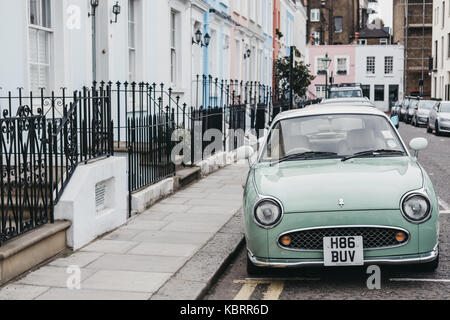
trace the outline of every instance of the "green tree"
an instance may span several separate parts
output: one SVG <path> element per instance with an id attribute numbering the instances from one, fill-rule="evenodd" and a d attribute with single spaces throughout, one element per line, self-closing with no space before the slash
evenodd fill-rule
<path id="1" fill-rule="evenodd" d="M 315 78 L 309 71 L 309 65 L 307 65 L 302 61 L 294 61 L 293 76 L 294 81 L 293 86 L 294 97 L 299 98 L 305 97 L 309 86 Z M 275 80 L 278 85 L 278 94 L 283 98 L 288 99 L 290 86 L 289 84 L 290 76 L 290 56 L 285 56 L 287 57 L 280 58 L 275 61 Z M 296 57 L 300 56 L 300 52 L 296 49 Z"/>

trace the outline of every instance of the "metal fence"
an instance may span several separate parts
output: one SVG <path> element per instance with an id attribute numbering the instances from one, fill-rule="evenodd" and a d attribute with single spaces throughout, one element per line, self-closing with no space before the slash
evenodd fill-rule
<path id="1" fill-rule="evenodd" d="M 60 92 L 46 93 L 43 88 L 39 93 L 25 93 L 21 88 L 16 92 L 8 92 L 6 97 L 0 97 L 1 126 L 0 157 L 2 173 L 1 188 L 0 244 L 8 240 L 53 220 L 54 205 L 58 202 L 78 165 L 96 159 L 122 153 L 128 157 L 129 194 L 135 192 L 175 174 L 177 160 L 182 165 L 194 165 L 214 152 L 234 150 L 243 144 L 243 134 L 250 129 L 263 129 L 276 113 L 272 107 L 273 93 L 271 88 L 256 82 L 246 82 L 231 80 L 219 80 L 206 75 L 195 77 L 190 104 L 184 103 L 171 89 L 163 84 L 116 82 L 99 82 L 69 94 L 63 87 Z M 177 154 L 173 153 L 175 145 L 185 145 Z M 185 134 L 173 141 L 175 131 L 180 131 Z M 217 133 L 208 138 L 210 132 Z"/>
<path id="2" fill-rule="evenodd" d="M 110 88 L 101 83 L 98 87 L 95 83 L 92 88 L 85 88 L 67 97 L 65 88 L 57 95 L 54 91 L 46 96 L 43 89 L 37 97 L 31 93 L 25 95 L 21 88 L 14 94 L 10 91 L 6 97 L 0 97 L 0 132 L 1 200 L 0 244 L 48 222 L 53 222 L 53 210 L 78 165 L 98 158 L 113 155 L 111 108 L 109 96 Z"/>

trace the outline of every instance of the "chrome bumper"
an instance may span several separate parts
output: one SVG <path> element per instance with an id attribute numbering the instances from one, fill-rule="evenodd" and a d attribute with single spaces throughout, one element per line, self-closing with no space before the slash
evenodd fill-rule
<path id="1" fill-rule="evenodd" d="M 371 265 L 375 264 L 384 265 L 401 265 L 418 264 L 425 263 L 433 261 L 438 257 L 439 253 L 438 244 L 433 251 L 428 253 L 414 255 L 402 256 L 397 256 L 382 258 L 375 257 L 373 258 L 369 258 L 364 260 L 365 265 Z M 297 260 L 293 259 L 289 261 L 285 259 L 261 259 L 253 256 L 249 250 L 248 255 L 250 260 L 254 265 L 258 267 L 281 268 L 311 267 L 324 267 L 324 260 L 314 260 L 302 261 L 298 258 Z"/>

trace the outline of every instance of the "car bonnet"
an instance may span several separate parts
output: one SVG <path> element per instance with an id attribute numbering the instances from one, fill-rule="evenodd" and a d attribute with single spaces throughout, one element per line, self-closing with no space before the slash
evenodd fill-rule
<path id="1" fill-rule="evenodd" d="M 423 184 L 423 175 L 422 170 L 415 160 L 409 157 L 385 158 L 355 159 L 345 162 L 334 159 L 306 161 L 285 162 L 281 164 L 272 166 L 265 164 L 258 164 L 253 171 L 253 180 L 258 193 L 262 196 L 269 196 L 274 197 L 281 201 L 286 213 L 315 212 L 349 210 L 399 210 L 401 197 L 408 192 L 422 188 Z M 344 207 L 339 206 L 340 199 L 344 201 Z"/>

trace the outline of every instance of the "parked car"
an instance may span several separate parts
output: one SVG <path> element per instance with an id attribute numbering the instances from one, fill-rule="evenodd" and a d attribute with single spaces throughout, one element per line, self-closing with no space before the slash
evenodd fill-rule
<path id="1" fill-rule="evenodd" d="M 387 116 L 376 108 L 355 106 L 338 108 L 325 106 L 285 112 L 276 116 L 259 154 L 250 157 L 250 170 L 244 192 L 244 221 L 247 250 L 247 270 L 250 275 L 258 274 L 262 269 L 273 267 L 280 268 L 314 266 L 322 267 L 353 266 L 368 264 L 419 264 L 426 270 L 435 270 L 439 262 L 438 234 L 439 228 L 439 205 L 431 180 L 415 156 L 411 154 Z M 423 138 L 416 138 L 410 142 L 410 148 L 416 152 L 427 148 L 428 142 Z M 249 146 L 246 155 L 253 154 Z"/>
<path id="2" fill-rule="evenodd" d="M 428 100 L 421 100 L 417 105 L 415 109 L 414 108 L 413 117 L 411 123 L 415 126 L 417 127 L 421 125 L 428 125 L 429 115 L 431 110 L 437 103 L 436 101 Z"/>
<path id="3" fill-rule="evenodd" d="M 415 97 L 412 97 L 408 100 L 410 100 L 406 110 L 405 117 L 405 123 L 410 124 L 412 120 L 414 114 L 414 110 L 416 109 L 418 105 L 421 100 L 420 99 Z"/>
<path id="4" fill-rule="evenodd" d="M 329 99 L 350 98 L 362 98 L 363 96 L 363 92 L 361 88 L 362 87 L 352 86 L 345 86 L 343 87 L 332 87 L 329 92 Z"/>
<path id="5" fill-rule="evenodd" d="M 402 102 L 402 105 L 400 106 L 398 116 L 399 114 L 400 121 L 405 121 L 407 112 L 408 105 L 409 107 L 410 100 L 407 96 Z"/>
<path id="6" fill-rule="evenodd" d="M 361 98 L 344 98 L 328 99 L 324 100 L 319 104 L 322 105 L 329 105 L 344 106 L 342 105 L 349 106 L 353 106 L 353 105 L 357 106 L 361 106 L 376 107 L 368 98 L 364 97 L 359 97 Z"/>
<path id="7" fill-rule="evenodd" d="M 432 133 L 433 129 L 438 137 L 442 133 L 450 133 L 450 101 L 445 101 L 439 102 L 431 109 L 429 116 L 429 120 L 427 128 L 428 133 Z"/>

